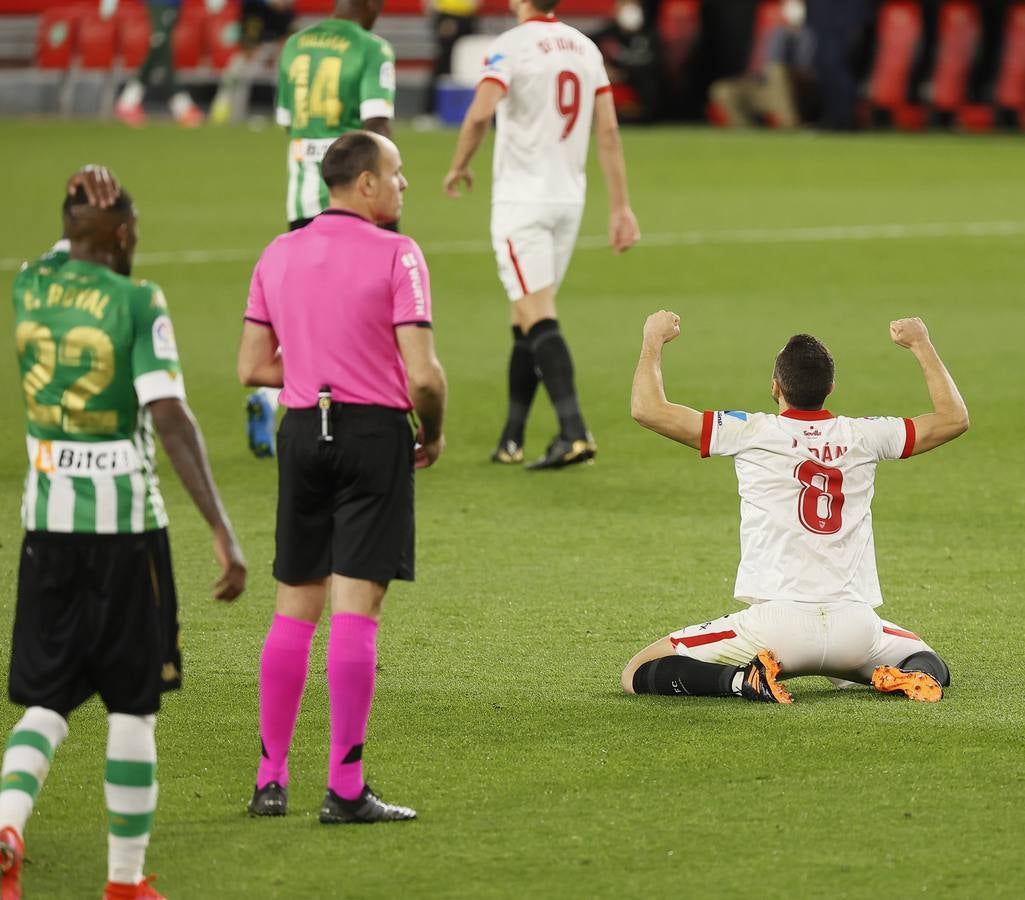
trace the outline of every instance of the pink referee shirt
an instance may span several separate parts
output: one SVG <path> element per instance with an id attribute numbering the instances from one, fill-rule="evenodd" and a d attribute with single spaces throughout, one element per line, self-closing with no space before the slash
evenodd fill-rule
<path id="1" fill-rule="evenodd" d="M 428 269 L 419 246 L 407 236 L 384 230 L 352 213 L 327 210 L 302 229 L 278 236 L 264 251 L 253 272 L 245 319 L 273 327 L 284 359 L 284 387 L 279 401 L 288 408 L 315 407 L 321 385 L 331 385 L 333 401 L 375 405 L 410 410 L 406 369 L 393 330 L 401 324 L 431 325 L 431 304 Z"/>

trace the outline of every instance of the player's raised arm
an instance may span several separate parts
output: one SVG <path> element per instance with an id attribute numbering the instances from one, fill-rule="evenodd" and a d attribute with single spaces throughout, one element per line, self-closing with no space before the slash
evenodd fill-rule
<path id="1" fill-rule="evenodd" d="M 469 165 L 489 129 L 498 104 L 505 95 L 505 88 L 495 80 L 484 80 L 478 84 L 473 101 L 468 109 L 461 126 L 451 166 L 443 181 L 443 189 L 451 197 L 460 197 L 459 182 L 465 182 L 467 190 L 471 190 L 473 183 L 473 173 Z"/>
<path id="2" fill-rule="evenodd" d="M 920 318 L 906 318 L 891 322 L 889 327 L 891 339 L 899 346 L 911 351 L 920 362 L 934 412 L 914 417 L 915 435 L 915 444 L 911 455 L 920 454 L 953 440 L 965 432 L 969 426 L 969 415 L 965 404 L 955 383 L 931 342 L 927 328 Z"/>
<path id="3" fill-rule="evenodd" d="M 247 571 L 245 560 L 215 485 L 199 426 L 185 402 L 177 398 L 163 398 L 152 401 L 148 406 L 154 425 L 162 444 L 180 479 L 198 510 L 210 526 L 214 535 L 214 549 L 222 574 L 214 586 L 213 592 L 216 599 L 233 600 L 244 591 Z"/>
<path id="4" fill-rule="evenodd" d="M 628 194 L 625 162 L 615 110 L 611 92 L 605 90 L 595 98 L 594 126 L 597 143 L 598 159 L 606 182 L 609 208 L 609 242 L 616 254 L 621 253 L 633 246 L 640 238 L 639 226 L 631 208 Z"/>
<path id="5" fill-rule="evenodd" d="M 645 323 L 641 352 L 633 380 L 631 399 L 631 415 L 643 427 L 696 449 L 700 449 L 702 422 L 702 414 L 694 409 L 667 401 L 661 370 L 662 347 L 680 335 L 680 317 L 674 313 L 663 310 L 649 316 Z"/>

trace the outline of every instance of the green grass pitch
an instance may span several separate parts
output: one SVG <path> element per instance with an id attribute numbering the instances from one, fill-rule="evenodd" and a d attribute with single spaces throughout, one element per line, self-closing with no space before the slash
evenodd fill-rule
<path id="1" fill-rule="evenodd" d="M 398 132 L 410 183 L 402 229 L 422 242 L 431 268 L 437 343 L 451 383 L 446 455 L 418 480 L 418 582 L 390 591 L 381 635 L 379 683 L 365 757 L 370 780 L 387 797 L 419 808 L 413 825 L 326 829 L 315 821 L 326 778 L 328 719 L 321 629 L 292 754 L 291 814 L 284 821 L 252 821 L 243 814 L 257 763 L 257 664 L 271 609 L 275 467 L 248 454 L 234 360 L 252 262 L 283 222 L 285 139 L 274 130 L 132 131 L 92 123 L 2 123 L 3 217 L 0 233 L 0 279 L 7 290 L 19 259 L 35 256 L 58 236 L 62 180 L 84 161 L 110 164 L 135 196 L 142 220 L 138 273 L 163 285 L 177 328 L 191 403 L 204 429 L 215 474 L 252 566 L 249 592 L 232 608 L 207 599 L 215 571 L 207 531 L 162 460 L 181 603 L 186 689 L 166 701 L 158 726 L 160 801 L 147 867 L 174 900 L 244 898 L 1016 897 L 1025 876 L 1025 702 L 1022 689 L 1023 497 L 1022 343 L 1025 338 L 1025 170 L 1021 140 L 943 136 L 730 134 L 689 129 L 626 132 L 632 196 L 646 241 L 621 259 L 599 247 L 605 227 L 604 189 L 596 166 L 579 246 L 559 298 L 560 317 L 575 358 L 582 406 L 601 447 L 595 466 L 534 476 L 486 463 L 503 418 L 508 316 L 487 243 L 489 151 L 477 161 L 478 190 L 456 203 L 440 193 L 455 134 Z M 874 513 L 886 617 L 919 632 L 948 658 L 955 682 L 943 703 L 929 707 L 861 691 L 838 693 L 817 677 L 793 681 L 794 707 L 622 696 L 618 672 L 635 650 L 672 629 L 729 611 L 738 552 L 736 483 L 728 460 L 708 460 L 638 428 L 628 414 L 630 383 L 644 315 L 665 306 L 682 315 L 682 336 L 665 354 L 669 397 L 702 408 L 767 409 L 772 355 L 791 333 L 808 330 L 826 340 L 838 362 L 834 412 L 915 415 L 929 408 L 917 363 L 888 342 L 889 319 L 921 314 L 966 398 L 974 425 L 958 442 L 924 458 L 881 466 Z M 27 832 L 26 898 L 96 898 L 105 880 L 104 717 L 95 702 L 76 712 Z M 18 557 L 22 405 L 11 342 L 3 366 L 0 520 L 0 634 L 10 634 Z M 528 454 L 540 454 L 555 425 L 543 396 L 528 431 Z M 0 704 L 0 730 L 5 734 L 20 712 Z M 0 670 L 6 673 L 9 642 L 0 640 Z M 11 331 L 11 306 L 5 302 L 0 330 Z"/>

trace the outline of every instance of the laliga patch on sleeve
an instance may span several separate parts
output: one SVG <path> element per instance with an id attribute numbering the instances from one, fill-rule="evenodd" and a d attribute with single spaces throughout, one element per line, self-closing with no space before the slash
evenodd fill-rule
<path id="1" fill-rule="evenodd" d="M 380 88 L 393 93 L 396 89 L 396 70 L 394 62 L 383 62 L 380 68 L 379 75 Z"/>
<path id="2" fill-rule="evenodd" d="M 173 361 L 178 361 L 178 354 L 171 319 L 163 314 L 155 319 L 152 326 L 152 340 L 154 356 L 159 359 Z"/>

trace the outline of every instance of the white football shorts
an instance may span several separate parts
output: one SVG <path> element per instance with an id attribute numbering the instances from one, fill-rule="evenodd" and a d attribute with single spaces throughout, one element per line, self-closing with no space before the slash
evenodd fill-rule
<path id="1" fill-rule="evenodd" d="M 491 233 L 499 275 L 510 301 L 517 301 L 526 294 L 539 291 L 550 286 L 558 287 L 566 274 L 579 230 L 584 204 L 500 204 L 492 205 Z"/>
<path id="2" fill-rule="evenodd" d="M 927 651 L 936 652 L 917 635 L 881 618 L 867 604 L 851 601 L 816 603 L 774 600 L 754 604 L 745 609 L 702 624 L 688 626 L 668 636 L 677 654 L 708 662 L 744 666 L 762 649 L 771 650 L 781 664 L 781 676 L 820 675 L 847 682 L 869 683 L 874 668 L 885 665 L 896 666 L 912 654 Z"/>

